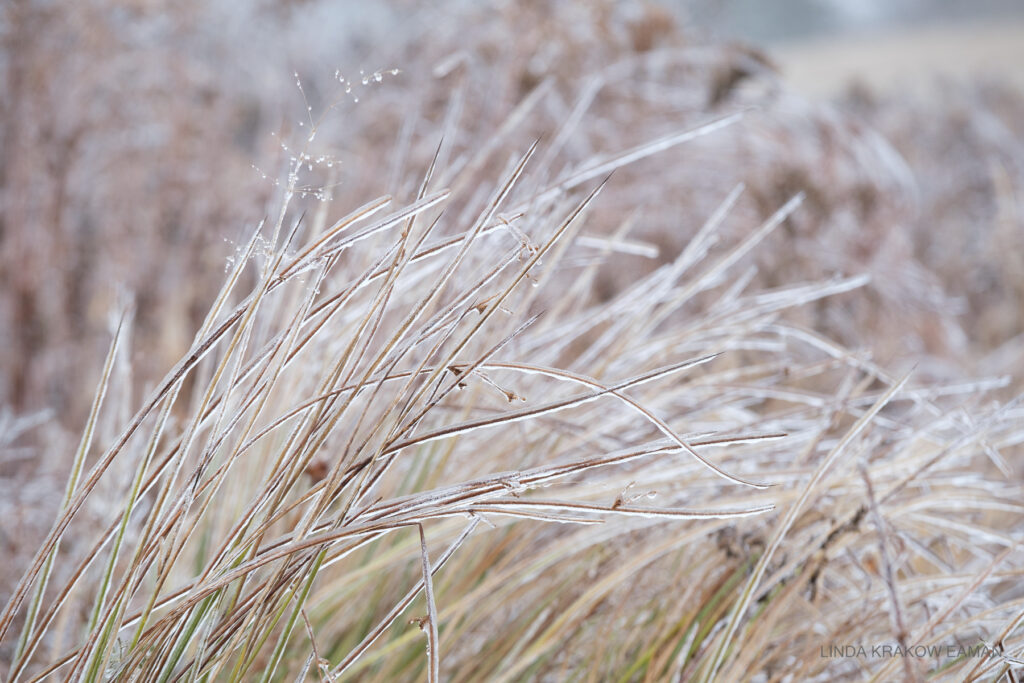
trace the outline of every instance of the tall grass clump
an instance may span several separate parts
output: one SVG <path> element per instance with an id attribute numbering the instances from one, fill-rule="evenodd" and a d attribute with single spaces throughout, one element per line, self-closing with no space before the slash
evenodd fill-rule
<path id="1" fill-rule="evenodd" d="M 720 222 L 744 190 L 735 187 L 680 254 L 607 301 L 591 302 L 587 285 L 601 259 L 583 258 L 592 241 L 608 252 L 628 243 L 627 226 L 614 239 L 585 236 L 617 166 L 703 133 L 722 135 L 728 118 L 685 134 L 603 157 L 550 182 L 534 163 L 543 143 L 522 150 L 493 181 L 477 177 L 465 197 L 439 185 L 437 165 L 428 165 L 414 200 L 376 198 L 332 220 L 325 201 L 313 215 L 289 212 L 309 152 L 295 153 L 278 216 L 245 241 L 188 353 L 115 429 L 102 429 L 126 366 L 132 314 L 120 317 L 58 517 L 0 617 L 11 679 L 272 680 L 299 677 L 515 679 L 589 672 L 596 675 L 738 679 L 757 660 L 764 670 L 815 669 L 810 652 L 832 639 L 896 638 L 904 647 L 952 637 L 971 639 L 1016 621 L 1021 601 L 973 605 L 972 595 L 1018 576 L 1005 562 L 1014 548 L 1020 501 L 976 462 L 1020 441 L 1017 404 L 966 411 L 941 408 L 941 398 L 975 394 L 984 385 L 913 390 L 869 361 L 779 319 L 781 310 L 864 285 L 858 277 L 751 292 L 733 266 L 800 206 L 796 196 L 738 243 L 713 249 Z M 684 314 L 697 294 L 711 295 L 698 316 Z M 811 617 L 821 628 L 794 627 Z"/>
<path id="2" fill-rule="evenodd" d="M 559 257 L 579 233 L 608 172 L 646 150 L 634 150 L 575 173 L 547 188 L 524 178 L 536 145 L 512 162 L 487 196 L 459 208 L 466 221 L 449 218 L 452 191 L 437 186 L 431 165 L 415 200 L 397 208 L 390 197 L 376 198 L 337 221 L 289 215 L 288 201 L 296 192 L 307 151 L 294 155 L 277 221 L 247 240 L 189 352 L 154 389 L 115 437 L 93 449 L 105 402 L 126 355 L 119 348 L 129 334 L 130 312 L 119 322 L 55 525 L 15 590 L 0 623 L 5 638 L 20 630 L 9 671 L 18 680 L 47 649 L 60 625 L 82 636 L 56 648 L 50 671 L 68 678 L 212 676 L 246 680 L 257 672 L 268 680 L 297 666 L 294 643 L 328 624 L 332 633 L 311 665 L 345 672 L 423 591 L 430 672 L 436 678 L 441 647 L 433 576 L 483 522 L 496 525 L 520 518 L 589 525 L 617 515 L 645 519 L 725 519 L 762 513 L 773 507 L 766 500 L 735 498 L 713 507 L 644 506 L 624 492 L 612 501 L 572 493 L 591 471 L 659 458 L 693 461 L 732 486 L 766 488 L 725 470 L 697 448 L 777 438 L 778 434 L 712 431 L 683 438 L 640 399 L 681 380 L 725 350 L 725 340 L 684 338 L 660 351 L 608 334 L 608 311 L 566 310 L 545 320 L 528 313 L 540 285 L 557 276 Z M 580 340 L 621 349 L 603 356 L 619 378 L 606 381 L 552 363 Z M 664 318 L 681 304 L 678 278 L 701 257 L 696 248 L 649 282 L 670 299 L 630 296 Z M 76 531 L 76 517 L 86 505 L 101 505 L 107 527 Z M 422 572 L 406 587 L 408 543 Z M 244 270 L 255 271 L 252 291 L 237 291 Z M 394 604 L 384 596 L 404 588 L 408 595 Z M 783 219 L 781 212 L 761 229 L 762 234 Z M 576 275 L 576 297 L 587 294 Z M 548 487 L 552 496 L 527 494 Z"/>
<path id="3" fill-rule="evenodd" d="M 343 680 L 562 681 L 1011 680 L 1022 667 L 1024 602 L 1021 592 L 1021 406 L 1013 376 L 943 378 L 931 367 L 895 372 L 885 364 L 901 333 L 931 326 L 918 303 L 946 301 L 918 264 L 892 270 L 864 251 L 832 252 L 882 233 L 899 207 L 876 188 L 902 171 L 884 140 L 822 125 L 873 171 L 875 186 L 835 159 L 837 183 L 854 183 L 882 206 L 862 235 L 851 234 L 846 194 L 827 195 L 793 169 L 746 183 L 726 171 L 740 159 L 767 160 L 800 128 L 784 95 L 734 94 L 707 49 L 655 48 L 666 30 L 657 13 L 607 37 L 606 51 L 629 49 L 594 70 L 571 38 L 553 47 L 565 71 L 535 79 L 536 62 L 512 54 L 489 84 L 464 50 L 432 60 L 430 77 L 387 69 L 336 82 L 337 100 L 298 84 L 305 117 L 282 147 L 281 174 L 261 170 L 278 195 L 263 222 L 243 234 L 185 352 L 164 376 L 137 391 L 135 330 L 147 301 L 125 296 L 110 324 L 110 344 L 69 461 L 56 517 L 6 595 L 0 618 L 0 659 L 4 680 L 246 681 Z M 914 295 L 903 331 L 881 307 L 902 293 Z M 914 656 L 843 656 L 847 647 L 885 647 Z M 751 111 L 747 97 L 782 98 L 779 110 Z M 745 52 L 733 59 L 755 77 L 766 64 Z M 345 118 L 358 95 L 364 116 Z"/>

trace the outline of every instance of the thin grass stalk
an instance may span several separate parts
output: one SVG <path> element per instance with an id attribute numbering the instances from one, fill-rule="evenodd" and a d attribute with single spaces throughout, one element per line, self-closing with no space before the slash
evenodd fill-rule
<path id="1" fill-rule="evenodd" d="M 86 458 L 92 442 L 101 407 L 107 392 L 115 360 L 122 336 L 125 314 L 121 315 L 105 360 L 100 381 L 95 394 L 83 434 L 75 454 L 61 507 L 61 514 L 66 513 L 79 483 Z M 15 649 L 10 675 L 14 678 L 14 672 L 32 637 L 35 623 L 60 545 L 60 536 L 51 543 L 42 547 L 47 550 L 40 578 L 29 606 L 25 621 Z M 0 632 L 0 638 L 6 630 L 6 625 Z"/>

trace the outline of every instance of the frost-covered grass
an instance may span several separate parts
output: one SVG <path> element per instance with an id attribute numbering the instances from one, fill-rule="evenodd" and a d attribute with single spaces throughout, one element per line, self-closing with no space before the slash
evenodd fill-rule
<path id="1" fill-rule="evenodd" d="M 890 232 L 902 209 L 884 185 L 905 172 L 886 142 L 786 98 L 752 54 L 724 56 L 710 47 L 653 49 L 666 31 L 659 14 L 631 24 L 594 23 L 603 48 L 579 43 L 566 15 L 550 75 L 537 78 L 529 41 L 547 44 L 551 35 L 523 33 L 521 46 L 492 40 L 525 20 L 511 12 L 456 51 L 441 28 L 429 64 L 334 79 L 326 96 L 300 86 L 302 123 L 284 143 L 281 177 L 263 167 L 276 198 L 265 221 L 244 233 L 204 318 L 177 363 L 138 395 L 132 375 L 137 306 L 123 304 L 111 326 L 110 345 L 77 448 L 67 459 L 67 486 L 51 531 L 19 562 L 25 569 L 0 614 L 3 680 L 759 680 L 997 680 L 1020 668 L 1022 643 L 1020 449 L 1024 414 L 1009 367 L 980 378 L 949 367 L 957 339 L 934 278 Z M 722 63 L 746 68 L 768 92 L 722 93 Z M 924 657 L 835 656 L 848 645 L 943 653 Z M 831 150 L 820 178 L 798 167 L 822 145 Z M 746 162 L 778 173 L 736 178 Z M 794 166 L 773 167 L 780 144 Z M 817 136 L 789 139 L 812 121 Z M 907 345 L 922 353 L 907 371 Z"/>

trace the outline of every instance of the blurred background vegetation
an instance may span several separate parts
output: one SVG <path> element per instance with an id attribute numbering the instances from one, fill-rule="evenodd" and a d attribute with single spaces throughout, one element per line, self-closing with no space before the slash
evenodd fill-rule
<path id="1" fill-rule="evenodd" d="M 232 246 L 224 244 L 264 216 L 276 188 L 261 175 L 276 176 L 283 160 L 279 142 L 295 128 L 303 107 L 292 73 L 301 75 L 314 104 L 335 68 L 351 74 L 395 65 L 405 73 L 382 89 L 407 90 L 431 75 L 423 57 L 455 50 L 460 26 L 482 61 L 508 60 L 507 72 L 521 67 L 524 88 L 544 70 L 569 77 L 621 49 L 645 50 L 672 45 L 713 45 L 716 51 L 701 79 L 713 81 L 700 109 L 712 109 L 741 86 L 784 87 L 798 98 L 758 97 L 754 102 L 774 132 L 759 135 L 753 170 L 739 174 L 765 197 L 765 210 L 784 193 L 807 188 L 819 213 L 837 214 L 852 203 L 859 230 L 870 231 L 872 222 L 903 226 L 903 239 L 936 283 L 932 306 L 959 307 L 969 341 L 993 350 L 1021 333 L 1019 249 L 1019 216 L 1021 99 L 1018 87 L 1023 9 L 1012 1 L 853 3 L 806 0 L 766 3 L 726 0 L 608 5 L 573 4 L 559 11 L 538 0 L 474 9 L 473 3 L 178 2 L 86 0 L 74 3 L 12 0 L 2 8 L 0 48 L 4 94 L 0 109 L 0 403 L 18 415 L 50 408 L 66 426 L 80 423 L 87 398 L 76 388 L 94 378 L 118 292 L 132 292 L 137 306 L 138 382 L 168 367 L 190 341 Z M 561 12 L 631 27 L 623 45 L 588 46 L 581 29 L 573 65 L 555 46 L 575 38 L 545 34 L 544 17 Z M 868 160 L 843 152 L 822 136 L 863 137 L 868 130 L 891 145 L 899 178 L 880 179 Z M 366 124 L 354 123 L 336 141 L 353 153 L 362 143 L 382 157 L 381 133 L 357 141 Z M 773 138 L 783 127 L 799 140 L 797 152 Z M 882 44 L 903 50 L 877 67 Z M 836 171 L 826 183 L 819 173 L 824 162 Z M 351 106 L 348 121 L 366 114 Z M 949 343 L 932 338 L 931 351 Z"/>

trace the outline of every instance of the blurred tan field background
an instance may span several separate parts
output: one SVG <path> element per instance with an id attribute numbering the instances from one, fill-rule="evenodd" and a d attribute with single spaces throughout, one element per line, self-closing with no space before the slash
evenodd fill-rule
<path id="1" fill-rule="evenodd" d="M 418 43 L 437 56 L 449 49 L 439 37 L 452 35 L 467 11 L 455 2 L 417 11 L 400 2 L 367 8 L 322 8 L 315 3 L 226 5 L 185 3 L 173 11 L 154 3 L 81 3 L 72 8 L 24 1 L 11 3 L 4 12 L 3 207 L 3 400 L 17 414 L 49 409 L 72 425 L 82 418 L 82 397 L 72 397 L 86 365 L 94 365 L 119 288 L 137 298 L 137 330 L 147 351 L 138 368 L 158 372 L 182 352 L 210 297 L 203 278 L 218 278 L 231 241 L 265 213 L 274 188 L 259 175 L 276 172 L 282 157 L 275 135 L 294 129 L 301 103 L 291 75 L 299 67 L 314 95 L 336 65 L 400 65 L 406 73 L 391 89 L 410 87 L 419 74 L 402 61 Z M 1020 332 L 1016 270 L 1002 276 L 1016 245 L 1020 126 L 1018 114 L 1024 21 L 1011 3 L 985 2 L 970 13 L 911 2 L 910 19 L 879 2 L 871 22 L 862 16 L 868 9 L 842 9 L 842 3 L 791 2 L 774 9 L 721 0 L 659 9 L 644 4 L 616 13 L 629 35 L 616 36 L 627 51 L 671 44 L 692 45 L 704 70 L 681 117 L 721 109 L 721 99 L 751 83 L 785 92 L 742 100 L 763 108 L 753 125 L 775 127 L 755 132 L 757 150 L 737 152 L 742 143 L 721 140 L 725 154 L 753 154 L 744 164 L 720 161 L 728 175 L 748 181 L 769 203 L 772 193 L 811 188 L 821 214 L 853 211 L 865 234 L 876 212 L 899 210 L 883 219 L 905 233 L 892 239 L 911 242 L 912 254 L 944 293 L 967 309 L 950 318 L 984 351 L 996 348 Z M 486 44 L 484 58 L 530 74 L 526 52 L 555 30 L 532 25 L 517 45 Z M 872 151 L 893 168 L 871 168 L 869 159 L 833 153 L 842 145 L 873 145 L 856 136 L 877 136 L 892 150 Z M 613 54 L 620 46 L 585 44 L 589 37 L 569 46 L 582 62 L 553 64 L 568 79 L 588 55 Z M 508 7 L 493 17 L 524 28 L 546 10 L 526 5 L 521 19 Z M 770 49 L 750 54 L 736 42 L 744 37 L 768 42 Z M 687 228 L 660 225 L 668 240 L 684 242 Z M 342 145 L 373 144 L 354 130 Z M 782 135 L 800 138 L 793 154 Z"/>
<path id="2" fill-rule="evenodd" d="M 587 680 L 684 680 L 746 672 L 750 680 L 859 680 L 853 661 L 807 660 L 825 634 L 782 633 L 827 614 L 827 591 L 817 584 L 834 558 L 836 596 L 870 586 L 876 622 L 852 616 L 823 633 L 893 634 L 899 585 L 949 575 L 948 594 L 907 596 L 907 619 L 921 625 L 981 575 L 979 594 L 965 591 L 948 621 L 995 640 L 997 630 L 976 614 L 1013 626 L 1023 598 L 1005 558 L 1020 559 L 1022 462 L 1014 402 L 1024 385 L 1024 18 L 1013 2 L 980 2 L 970 14 L 952 3 L 907 3 L 899 12 L 883 3 L 796 2 L 404 2 L 370 3 L 8 0 L 0 13 L 0 526 L 0 603 L 6 603 L 51 527 L 119 316 L 127 309 L 130 328 L 87 462 L 94 463 L 168 371 L 188 352 L 226 276 L 260 220 L 275 224 L 295 152 L 316 125 L 316 146 L 284 224 L 329 225 L 382 193 L 411 204 L 433 158 L 439 186 L 452 188 L 446 219 L 467 222 L 514 160 L 539 139 L 533 183 L 542 188 L 598 160 L 737 114 L 730 125 L 616 168 L 560 267 L 518 313 L 553 311 L 544 332 L 583 310 L 608 311 L 608 320 L 544 360 L 608 382 L 651 369 L 628 356 L 603 358 L 591 345 L 633 309 L 632 288 L 676 261 L 734 189 L 742 186 L 701 261 L 724 258 L 796 194 L 804 200 L 778 227 L 665 318 L 694 337 L 643 337 L 665 364 L 695 350 L 704 332 L 727 352 L 710 364 L 708 410 L 684 394 L 663 399 L 665 419 L 688 434 L 743 428 L 766 433 L 809 424 L 794 446 L 727 461 L 751 478 L 763 468 L 784 491 L 780 510 L 760 527 L 719 524 L 678 543 L 711 559 L 695 568 L 693 614 L 663 604 L 658 590 L 684 590 L 668 550 L 588 602 L 581 577 L 614 577 L 614 567 L 673 534 L 640 526 L 613 542 L 558 539 L 564 525 L 474 546 L 474 562 L 458 566 L 464 584 L 526 564 L 531 548 L 593 547 L 551 587 L 539 579 L 488 611 L 442 633 L 444 679 Z M 880 394 L 913 369 L 914 407 L 884 416 L 882 432 L 856 448 L 872 475 L 851 464 L 833 489 L 823 485 L 768 568 L 772 589 L 756 594 L 767 624 L 742 632 L 750 651 L 718 647 L 729 612 L 718 596 L 748 576 L 795 492 L 785 477 L 805 477 Z M 956 441 L 961 426 L 973 447 L 934 486 L 955 491 L 962 471 L 988 478 L 964 485 L 964 498 L 1002 505 L 972 513 L 962 541 L 908 532 L 890 544 L 897 570 L 887 578 L 883 530 L 863 482 L 896 484 L 910 470 L 884 464 L 901 454 L 918 464 Z M 405 591 L 400 577 L 418 572 L 419 540 L 408 566 L 387 555 L 340 565 L 365 581 L 366 567 L 395 569 L 372 588 L 379 604 L 343 623 L 322 622 L 338 658 Z M 422 649 L 395 635 L 391 646 L 351 676 L 394 681 L 423 679 Z M 522 437 L 538 449 L 484 465 L 460 451 L 436 475 L 522 468 L 545 463 L 548 441 Z M 59 620 L 39 652 L 55 658 L 75 644 L 91 602 Z M 119 515 L 91 498 L 77 522 L 105 527 Z M 9 633 L 0 643 L 1 679 L 22 653 Z M 276 681 L 299 670 L 306 650 L 281 656 Z M 131 480 L 127 469 L 97 491 L 116 499 Z M 174 434 L 187 433 L 190 403 L 171 409 Z M 200 397 L 210 373 L 186 378 L 181 396 Z M 753 329 L 729 306 L 737 300 L 764 319 Z M 663 473 L 670 500 L 689 501 L 685 486 Z M 301 480 L 315 486 L 325 465 L 317 455 Z M 241 269 L 240 288 L 259 287 L 260 270 Z M 1007 627 L 1006 652 L 1019 657 L 1020 630 Z M 1012 659 L 984 671 L 990 681 L 1019 667 Z M 625 449 L 633 430 L 593 440 Z M 712 504 L 721 494 L 705 481 L 695 501 Z M 590 186 L 561 187 L 565 200 L 581 201 Z M 278 245 L 259 243 L 256 256 L 270 263 Z M 627 623 L 632 630 L 607 654 L 596 643 L 619 638 Z M 914 483 L 926 509 L 941 498 Z M 847 413 L 838 406 L 860 390 L 865 398 Z M 456 615 L 471 611 L 448 586 Z M 909 681 L 938 669 L 898 670 Z M 820 412 L 788 412 L 804 398 Z M 356 272 L 363 262 L 353 256 L 338 267 Z M 941 526 L 939 513 L 912 522 Z M 253 662 L 279 661 L 256 648 Z M 58 562 L 54 581 L 73 580 Z M 60 558 L 85 548 L 67 541 Z M 872 661 L 871 674 L 898 675 Z"/>

